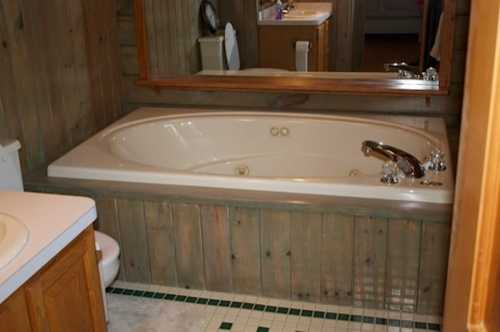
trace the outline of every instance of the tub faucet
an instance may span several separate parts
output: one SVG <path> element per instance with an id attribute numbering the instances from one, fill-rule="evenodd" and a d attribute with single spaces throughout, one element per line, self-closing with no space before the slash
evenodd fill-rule
<path id="1" fill-rule="evenodd" d="M 377 142 L 368 140 L 362 143 L 362 151 L 365 155 L 369 155 L 373 152 L 383 156 L 396 164 L 406 177 L 413 178 L 421 178 L 425 176 L 425 171 L 423 166 L 419 160 L 414 156 L 402 150 L 392 146 Z"/>

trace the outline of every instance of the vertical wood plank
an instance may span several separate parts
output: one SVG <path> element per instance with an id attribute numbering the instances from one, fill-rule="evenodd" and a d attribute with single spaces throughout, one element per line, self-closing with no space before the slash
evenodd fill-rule
<path id="1" fill-rule="evenodd" d="M 116 204 L 118 213 L 120 230 L 121 248 L 123 255 L 122 257 L 124 270 L 124 276 L 127 281 L 148 283 L 151 282 L 151 274 L 149 262 L 149 257 L 147 245 L 147 238 L 145 221 L 144 216 L 144 205 L 142 201 L 138 200 L 117 199 Z"/>
<path id="2" fill-rule="evenodd" d="M 421 226 L 421 222 L 410 220 L 402 220 L 390 219 L 388 223 L 387 264 L 387 270 L 385 288 L 386 297 L 385 301 L 387 309 L 399 311 L 412 312 L 416 310 L 418 286 L 419 261 Z"/>
<path id="3" fill-rule="evenodd" d="M 115 203 L 115 199 L 111 198 L 98 198 L 96 201 L 96 205 L 98 216 L 98 230 L 110 236 L 120 242 L 120 233 L 116 207 Z"/>
<path id="4" fill-rule="evenodd" d="M 291 286 L 290 261 L 290 212 L 271 209 L 262 209 L 261 242 L 262 272 L 262 286 L 263 294 L 267 296 L 282 298 L 289 298 Z"/>
<path id="5" fill-rule="evenodd" d="M 223 206 L 202 205 L 201 208 L 201 217 L 203 240 L 205 269 L 206 285 L 207 289 L 219 291 L 232 291 L 231 256 L 230 231 L 227 207 Z"/>
<path id="6" fill-rule="evenodd" d="M 322 216 L 320 213 L 298 212 L 292 212 L 291 215 L 290 239 L 291 257 L 291 295 L 292 299 L 306 300 L 308 301 L 319 302 L 320 298 L 320 283 L 322 231 Z"/>
<path id="7" fill-rule="evenodd" d="M 387 220 L 368 217 L 355 217 L 355 236 L 354 259 L 354 305 L 370 308 L 384 308 L 385 292 L 387 237 Z"/>
<path id="8" fill-rule="evenodd" d="M 198 205 L 186 204 L 173 204 L 173 222 L 175 230 L 176 246 L 176 263 L 177 269 L 178 285 L 186 288 L 205 289 L 204 274 L 203 251 L 200 218 L 200 209 Z"/>
<path id="9" fill-rule="evenodd" d="M 147 243 L 148 248 L 151 272 L 151 282 L 154 284 L 170 286 L 177 286 L 175 239 L 174 228 L 172 222 L 171 209 L 168 203 L 164 202 L 150 202 L 146 201 L 144 203 L 147 237 Z"/>
<path id="10" fill-rule="evenodd" d="M 234 207 L 229 209 L 230 221 L 230 232 L 232 267 L 232 280 L 233 290 L 240 293 L 257 295 L 261 294 L 261 271 L 260 248 L 260 229 L 261 225 L 260 218 L 260 212 L 258 209 Z"/>
<path id="11" fill-rule="evenodd" d="M 434 223 L 423 221 L 422 240 L 420 254 L 419 286 L 418 293 L 418 305 L 417 312 L 424 314 L 441 314 L 443 311 L 443 305 L 449 252 L 450 230 L 450 225 L 447 223 Z"/>
<path id="12" fill-rule="evenodd" d="M 321 249 L 321 302 L 330 304 L 349 305 L 353 305 L 353 264 L 354 242 L 354 217 L 352 216 L 330 213 L 326 213 L 323 219 Z"/>

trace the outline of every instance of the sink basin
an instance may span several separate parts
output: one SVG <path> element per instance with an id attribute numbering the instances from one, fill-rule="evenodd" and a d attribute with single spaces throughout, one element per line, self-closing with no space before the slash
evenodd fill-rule
<path id="1" fill-rule="evenodd" d="M 297 2 L 294 9 L 290 10 L 281 20 L 276 20 L 276 9 L 272 6 L 259 12 L 259 16 L 258 25 L 265 26 L 278 26 L 282 25 L 305 26 L 319 26 L 331 16 L 333 8 L 331 3 L 322 3 L 306 2 L 308 3 Z"/>
<path id="2" fill-rule="evenodd" d="M 28 240 L 29 235 L 29 231 L 25 225 L 20 221 L 13 217 L 5 214 L 0 214 L 0 269 L 4 268 L 7 265 L 22 251 Z"/>
<path id="3" fill-rule="evenodd" d="M 300 19 L 304 18 L 313 17 L 320 15 L 321 15 L 321 12 L 314 10 L 298 10 L 296 9 L 289 12 L 285 15 L 285 18 L 295 18 Z"/>

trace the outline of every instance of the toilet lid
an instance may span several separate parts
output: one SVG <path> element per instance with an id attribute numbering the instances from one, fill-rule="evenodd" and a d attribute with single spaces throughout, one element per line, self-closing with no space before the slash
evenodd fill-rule
<path id="1" fill-rule="evenodd" d="M 227 65 L 229 70 L 240 70 L 240 62 L 238 44 L 236 36 L 236 32 L 231 23 L 227 23 L 225 27 L 225 45 Z"/>
<path id="2" fill-rule="evenodd" d="M 120 249 L 118 243 L 112 238 L 100 232 L 95 231 L 96 248 L 102 252 L 102 263 L 105 265 L 118 258 Z"/>

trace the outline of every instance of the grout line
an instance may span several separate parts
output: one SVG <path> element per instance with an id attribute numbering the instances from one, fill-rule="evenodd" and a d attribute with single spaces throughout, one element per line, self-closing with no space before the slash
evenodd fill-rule
<path id="1" fill-rule="evenodd" d="M 118 295 L 146 298 L 153 300 L 164 300 L 176 302 L 205 305 L 229 309 L 230 308 L 244 310 L 258 311 L 264 313 L 269 313 L 279 315 L 285 315 L 289 317 L 294 317 L 314 318 L 329 321 L 335 320 L 349 323 L 361 323 L 393 327 L 410 328 L 426 329 L 430 331 L 441 331 L 441 325 L 432 323 L 397 319 L 385 318 L 372 316 L 345 314 L 336 312 L 294 308 L 282 306 L 268 305 L 253 303 L 258 301 L 247 302 L 217 299 L 212 297 L 200 297 L 170 293 L 156 292 L 151 290 L 147 291 L 129 288 L 119 287 L 107 287 L 106 293 Z"/>

